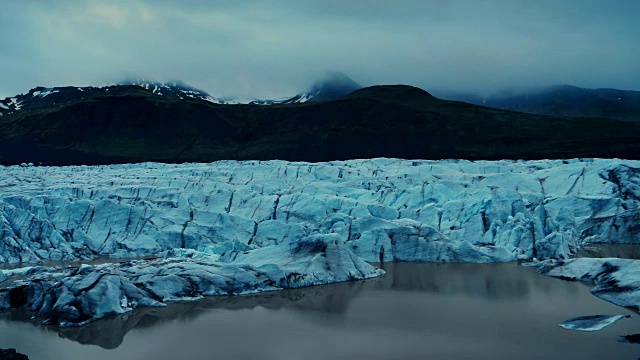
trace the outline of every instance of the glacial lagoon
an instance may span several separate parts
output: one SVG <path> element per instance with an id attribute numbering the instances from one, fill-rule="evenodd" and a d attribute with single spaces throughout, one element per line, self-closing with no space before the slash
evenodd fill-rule
<path id="1" fill-rule="evenodd" d="M 535 269 L 515 263 L 478 264 L 385 263 L 375 265 L 384 268 L 386 275 L 372 279 L 241 296 L 209 297 L 201 301 L 175 302 L 164 308 L 139 308 L 125 314 L 96 321 L 84 327 L 61 328 L 41 325 L 19 309 L 0 314 L 0 347 L 13 347 L 35 359 L 156 359 L 327 359 L 411 359 L 415 358 L 496 359 L 636 359 L 640 354 L 640 345 L 617 342 L 620 336 L 640 333 L 640 324 L 636 313 L 601 300 L 589 293 L 590 284 L 566 281 L 537 274 Z M 590 333 L 562 329 L 559 324 L 568 318 L 593 314 L 634 315 L 602 330 Z"/>

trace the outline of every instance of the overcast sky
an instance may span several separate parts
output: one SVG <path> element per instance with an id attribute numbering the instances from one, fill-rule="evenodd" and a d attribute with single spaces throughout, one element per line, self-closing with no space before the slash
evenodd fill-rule
<path id="1" fill-rule="evenodd" d="M 127 76 L 137 76 L 161 80 L 179 79 L 208 91 L 213 95 L 268 98 L 288 95 L 304 90 L 319 76 L 328 71 L 342 71 L 363 85 L 404 83 L 428 89 L 451 89 L 486 93 L 507 87 L 532 87 L 550 84 L 570 84 L 587 87 L 609 87 L 640 90 L 640 0 L 514 0 L 494 1 L 472 0 L 294 0 L 271 1 L 213 0 L 120 0 L 98 1 L 72 0 L 3 0 L 0 13 L 0 98 L 25 92 L 34 86 L 98 85 L 116 81 Z"/>

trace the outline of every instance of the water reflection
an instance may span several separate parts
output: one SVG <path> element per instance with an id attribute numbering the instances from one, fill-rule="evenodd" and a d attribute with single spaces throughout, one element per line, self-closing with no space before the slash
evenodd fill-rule
<path id="1" fill-rule="evenodd" d="M 233 297 L 209 297 L 200 301 L 171 303 L 165 308 L 140 308 L 128 313 L 99 320 L 82 327 L 64 328 L 40 325 L 38 319 L 32 320 L 27 312 L 18 310 L 0 314 L 0 320 L 12 322 L 25 322 L 42 329 L 56 333 L 61 337 L 83 344 L 97 345 L 106 349 L 115 349 L 122 344 L 127 333 L 135 329 L 141 330 L 154 328 L 162 324 L 176 321 L 187 322 L 192 321 L 213 310 L 242 310 L 260 307 L 271 310 L 288 309 L 303 315 L 306 320 L 318 323 L 329 323 L 334 326 L 344 320 L 340 315 L 348 311 L 351 302 L 366 293 L 377 292 L 405 292 L 428 293 L 451 297 L 466 296 L 493 301 L 527 299 L 532 292 L 549 293 L 563 287 L 561 281 L 536 274 L 534 269 L 524 267 L 516 263 L 498 264 L 449 264 L 427 263 L 386 263 L 373 265 L 383 268 L 387 272 L 385 276 L 363 281 L 358 281 Z M 577 287 L 573 284 L 563 289 L 569 294 L 577 292 L 582 285 Z"/>
<path id="2" fill-rule="evenodd" d="M 512 299 L 526 297 L 531 290 L 532 286 L 543 287 L 544 281 L 536 282 L 538 276 L 523 278 L 521 271 L 528 272 L 533 269 L 520 269 L 521 266 L 515 263 L 501 264 L 472 264 L 414 263 L 385 263 L 380 266 L 387 271 L 387 276 L 381 279 L 379 283 L 380 289 L 388 289 L 404 291 L 416 291 L 452 295 L 462 294 L 494 300 L 508 298 Z"/>
<path id="3" fill-rule="evenodd" d="M 114 349 L 121 345 L 127 333 L 134 329 L 141 330 L 154 327 L 166 322 L 179 321 L 191 321 L 208 312 L 215 309 L 233 310 L 252 309 L 259 306 L 271 310 L 277 310 L 283 308 L 290 308 L 301 312 L 313 319 L 314 313 L 327 314 L 333 313 L 338 314 L 343 313 L 352 299 L 358 296 L 364 288 L 380 282 L 380 278 L 370 280 L 349 282 L 327 285 L 240 296 L 223 296 L 207 297 L 200 301 L 174 302 L 163 308 L 139 308 L 122 315 L 108 317 L 91 323 L 82 327 L 61 328 L 56 326 L 41 326 L 39 319 L 31 319 L 31 314 L 23 310 L 15 310 L 8 312 L 0 313 L 0 320 L 15 322 L 25 322 L 48 331 L 56 332 L 61 337 L 75 341 L 81 344 L 97 345 L 106 349 Z"/>
<path id="4" fill-rule="evenodd" d="M 12 347 L 34 359 L 52 360 L 63 359 L 150 359 L 157 360 L 229 358 L 238 359 L 361 359 L 418 358 L 567 359 L 638 358 L 635 346 L 618 342 L 619 336 L 638 333 L 640 326 L 636 318 L 626 319 L 600 331 L 587 334 L 564 330 L 557 325 L 571 317 L 599 314 L 631 314 L 631 312 L 603 301 L 590 294 L 588 286 L 582 283 L 564 281 L 536 274 L 535 269 L 515 264 L 468 264 L 384 263 L 387 275 L 375 279 L 236 297 L 211 297 L 201 301 L 173 303 L 165 308 L 142 308 L 121 316 L 110 317 L 81 328 L 62 328 L 40 325 L 23 312 L 10 312 L 0 316 L 0 347 Z"/>

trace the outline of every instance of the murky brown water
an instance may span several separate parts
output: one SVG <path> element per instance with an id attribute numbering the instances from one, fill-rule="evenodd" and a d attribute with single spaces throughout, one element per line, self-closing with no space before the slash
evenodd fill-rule
<path id="1" fill-rule="evenodd" d="M 533 269 L 515 264 L 455 264 L 397 263 L 383 265 L 388 275 L 376 279 L 248 296 L 210 298 L 203 301 L 172 304 L 166 308 L 140 309 L 122 316 L 108 318 L 81 328 L 62 329 L 37 325 L 19 312 L 0 314 L 0 347 L 13 347 L 35 359 L 172 359 L 458 359 L 637 359 L 640 355 L 640 345 L 617 343 L 618 336 L 640 333 L 640 322 L 636 316 L 623 320 L 599 332 L 587 333 L 564 330 L 557 325 L 570 317 L 597 314 L 636 314 L 593 297 L 584 283 L 568 282 L 539 275 Z"/>

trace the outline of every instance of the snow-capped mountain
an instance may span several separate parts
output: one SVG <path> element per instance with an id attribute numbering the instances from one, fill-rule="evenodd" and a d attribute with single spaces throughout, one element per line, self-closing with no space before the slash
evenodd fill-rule
<path id="1" fill-rule="evenodd" d="M 292 104 L 335 99 L 348 94 L 363 87 L 343 73 L 337 72 L 332 72 L 327 74 L 324 78 L 317 82 L 306 91 L 290 97 L 286 97 L 279 99 L 257 99 L 245 100 L 229 97 L 218 98 L 212 96 L 205 91 L 191 86 L 181 81 L 177 80 L 165 82 L 160 82 L 152 80 L 130 78 L 120 82 L 116 85 L 131 85 L 143 87 L 155 94 L 164 96 L 177 97 L 181 99 L 188 98 L 194 98 L 209 101 L 218 104 L 236 104 L 269 105 Z"/>
<path id="2" fill-rule="evenodd" d="M 20 94 L 13 97 L 10 97 L 0 101 L 0 115 L 11 113 L 21 109 L 25 104 L 25 102 L 29 103 L 34 101 L 38 102 L 49 95 L 59 92 L 60 91 L 52 89 L 46 88 L 38 87 L 31 90 L 26 94 Z"/>
<path id="3" fill-rule="evenodd" d="M 81 87 L 57 87 L 51 88 L 37 87 L 30 90 L 25 94 L 19 94 L 15 96 L 4 99 L 0 99 L 0 115 L 6 115 L 21 110 L 32 110 L 43 107 L 60 107 L 71 102 L 87 97 L 89 95 L 93 95 L 97 92 L 106 92 L 109 88 Z"/>
<path id="4" fill-rule="evenodd" d="M 343 73 L 337 72 L 331 72 L 324 78 L 316 83 L 307 91 L 296 95 L 292 97 L 278 100 L 255 100 L 248 103 L 252 104 L 261 105 L 291 104 L 311 102 L 315 101 L 332 100 L 344 96 L 354 91 L 362 88 L 363 87 Z"/>
<path id="5" fill-rule="evenodd" d="M 94 96 L 119 94 L 131 89 L 131 86 L 139 86 L 159 96 L 173 97 L 182 99 L 191 98 L 204 100 L 218 104 L 236 104 L 234 102 L 220 98 L 214 98 L 206 92 L 178 81 L 163 83 L 153 81 L 133 80 L 128 80 L 116 84 L 100 87 L 73 87 L 69 86 L 48 88 L 42 87 L 37 87 L 30 90 L 25 94 L 20 94 L 4 99 L 0 99 L 0 116 L 9 114 L 23 110 L 31 111 L 40 108 L 49 108 L 60 107 Z"/>
<path id="6" fill-rule="evenodd" d="M 173 80 L 165 82 L 160 82 L 153 80 L 128 78 L 116 84 L 117 85 L 128 85 L 139 86 L 148 90 L 155 94 L 164 96 L 180 98 L 180 99 L 191 98 L 204 100 L 218 104 L 236 104 L 237 102 L 224 98 L 215 98 L 205 91 L 194 87 L 179 80 Z"/>
<path id="7" fill-rule="evenodd" d="M 30 90 L 25 94 L 20 94 L 0 101 L 0 116 L 12 113 L 21 110 L 32 110 L 43 107 L 59 107 L 85 98 L 89 96 L 112 94 L 133 86 L 141 87 L 157 95 L 182 99 L 198 99 L 217 104 L 241 104 L 264 105 L 292 104 L 335 99 L 361 88 L 361 86 L 343 73 L 334 72 L 329 74 L 323 79 L 314 84 L 308 91 L 293 96 L 280 99 L 263 100 L 259 99 L 241 100 L 229 97 L 215 97 L 203 90 L 194 87 L 178 80 L 163 82 L 153 80 L 133 78 L 128 78 L 115 84 L 101 87 L 73 87 L 69 86 L 48 88 L 42 87 L 37 87 Z"/>
<path id="8" fill-rule="evenodd" d="M 131 84 L 119 84 L 100 87 L 78 87 L 68 86 L 48 88 L 42 87 L 37 87 L 30 90 L 26 93 L 13 96 L 0 101 L 0 116 L 14 113 L 20 111 L 32 111 L 38 109 L 45 109 L 59 108 L 72 103 L 81 101 L 90 97 L 96 96 L 119 95 L 123 94 L 132 88 Z M 156 90 L 155 94 L 166 96 L 170 96 L 183 98 L 187 97 L 196 98 L 218 103 L 225 103 L 221 100 L 214 99 L 204 92 L 194 88 L 176 86 L 175 83 L 170 86 L 164 87 L 160 90 L 153 88 L 151 84 L 138 85 L 147 89 Z"/>

